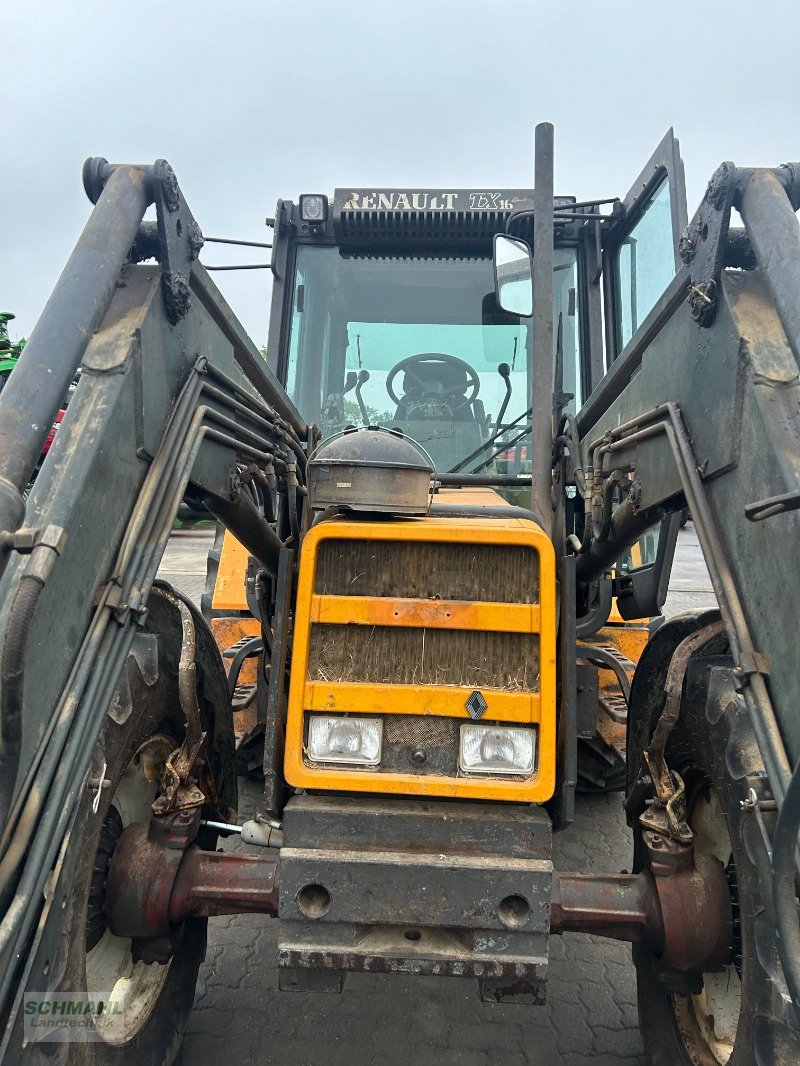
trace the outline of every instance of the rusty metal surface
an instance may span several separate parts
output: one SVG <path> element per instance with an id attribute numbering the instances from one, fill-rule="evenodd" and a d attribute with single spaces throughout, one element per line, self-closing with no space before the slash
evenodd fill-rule
<path id="1" fill-rule="evenodd" d="M 631 874 L 556 874 L 554 875 L 550 922 L 551 932 L 558 935 L 568 932 L 580 932 L 609 937 L 634 943 L 643 942 L 657 950 L 663 942 L 663 930 L 658 901 L 655 895 L 651 876 L 647 873 Z"/>
<path id="2" fill-rule="evenodd" d="M 264 849 L 257 855 L 237 855 L 206 851 L 194 847 L 188 850 L 179 868 L 169 906 L 170 921 L 177 922 L 189 916 L 198 917 L 227 914 L 257 913 L 269 916 L 276 915 L 278 908 L 278 854 L 264 854 Z"/>
<path id="3" fill-rule="evenodd" d="M 526 981 L 543 995 L 546 975 L 552 865 L 550 858 L 550 823 L 543 811 L 530 807 L 508 807 L 493 804 L 298 796 L 289 801 L 284 818 L 284 846 L 281 850 L 279 965 L 293 970 L 313 968 L 470 976 L 495 979 L 506 985 L 506 994 L 512 996 L 511 978 Z"/>
<path id="4" fill-rule="evenodd" d="M 129 825 L 120 836 L 110 862 L 105 894 L 105 912 L 109 927 L 114 934 L 134 938 L 158 938 L 170 933 L 170 902 L 179 866 L 196 835 L 199 821 L 199 812 L 187 810 L 149 825 L 140 821 Z"/>
<path id="5" fill-rule="evenodd" d="M 561 934 L 568 931 L 587 933 L 642 944 L 658 955 L 663 966 L 681 972 L 710 972 L 721 969 L 730 959 L 732 928 L 732 911 L 729 885 L 721 862 L 712 856 L 704 854 L 695 856 L 692 846 L 671 841 L 659 834 L 646 831 L 643 838 L 650 857 L 648 868 L 637 874 L 554 874 L 550 932 Z"/>
<path id="6" fill-rule="evenodd" d="M 667 839 L 661 835 L 645 831 L 644 842 L 649 854 L 649 868 L 652 874 L 663 926 L 663 946 L 659 952 L 663 966 L 684 972 L 711 972 L 721 969 L 730 959 L 733 922 L 730 888 L 722 863 L 711 854 L 695 854 L 693 848 Z"/>
<path id="7" fill-rule="evenodd" d="M 204 850 L 193 842 L 197 832 L 198 820 L 193 811 L 180 811 L 177 815 L 157 818 L 148 825 L 134 822 L 123 831 L 112 856 L 106 889 L 105 911 L 109 927 L 115 935 L 146 940 L 168 936 L 175 926 L 187 918 L 227 914 L 257 913 L 275 915 L 278 907 L 278 854 L 236 855 Z"/>

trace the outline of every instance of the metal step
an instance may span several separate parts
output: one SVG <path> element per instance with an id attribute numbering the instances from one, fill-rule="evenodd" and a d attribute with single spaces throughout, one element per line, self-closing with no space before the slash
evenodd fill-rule
<path id="1" fill-rule="evenodd" d="M 601 647 L 616 659 L 619 664 L 629 673 L 635 671 L 636 667 L 635 663 L 620 652 L 612 645 L 601 644 L 600 647 Z"/>
<path id="2" fill-rule="evenodd" d="M 600 706 L 613 721 L 620 724 L 626 724 L 628 716 L 628 708 L 624 698 L 620 695 L 616 695 L 607 693 L 603 693 L 598 700 Z"/>
<path id="3" fill-rule="evenodd" d="M 222 654 L 224 658 L 235 658 L 237 654 L 245 650 L 248 644 L 253 643 L 254 647 L 246 657 L 251 657 L 260 653 L 262 649 L 262 638 L 259 636 L 246 636 L 241 638 L 234 644 L 224 650 Z"/>
<path id="4" fill-rule="evenodd" d="M 231 701 L 232 711 L 239 711 L 243 710 L 250 706 L 256 696 L 257 684 L 249 684 L 241 683 L 236 685 Z"/>

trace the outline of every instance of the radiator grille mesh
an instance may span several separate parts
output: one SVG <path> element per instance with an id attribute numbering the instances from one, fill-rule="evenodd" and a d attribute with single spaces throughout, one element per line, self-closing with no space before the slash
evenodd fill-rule
<path id="1" fill-rule="evenodd" d="M 463 630 L 426 629 L 409 627 L 314 624 L 311 631 L 308 666 L 308 679 L 331 682 L 359 682 L 377 684 L 408 684 L 491 688 L 509 691 L 537 691 L 539 686 L 538 636 L 532 634 Z"/>
<path id="2" fill-rule="evenodd" d="M 384 724 L 384 739 L 386 744 L 399 747 L 423 748 L 428 747 L 445 747 L 449 749 L 454 746 L 458 721 L 443 717 L 407 715 L 387 715 Z"/>
<path id="3" fill-rule="evenodd" d="M 418 541 L 391 542 L 338 539 L 323 540 L 318 551 L 315 590 L 318 594 L 433 599 L 437 598 L 484 602 L 538 603 L 538 559 L 535 551 L 529 547 Z"/>

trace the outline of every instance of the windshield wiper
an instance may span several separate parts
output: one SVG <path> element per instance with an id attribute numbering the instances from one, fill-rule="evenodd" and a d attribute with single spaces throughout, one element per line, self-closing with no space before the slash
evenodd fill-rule
<path id="1" fill-rule="evenodd" d="M 519 434 L 511 440 L 504 442 L 487 458 L 469 473 L 475 474 L 478 473 L 491 463 L 495 458 L 503 452 L 515 447 L 517 443 L 524 439 L 526 435 L 530 434 L 532 429 L 532 423 L 528 423 Z M 529 408 L 525 415 L 518 418 L 515 423 L 510 424 L 507 429 L 511 428 L 524 417 L 530 417 L 532 413 L 532 408 Z"/>

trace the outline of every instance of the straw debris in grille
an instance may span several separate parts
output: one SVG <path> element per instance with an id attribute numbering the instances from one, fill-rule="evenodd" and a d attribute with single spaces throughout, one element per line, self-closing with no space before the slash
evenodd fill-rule
<path id="1" fill-rule="evenodd" d="M 409 627 L 314 624 L 311 631 L 308 666 L 308 679 L 332 682 L 359 682 L 375 684 L 411 684 L 499 689 L 509 691 L 538 691 L 539 683 L 538 637 L 529 633 L 511 633 L 468 630 L 429 629 Z"/>
<path id="2" fill-rule="evenodd" d="M 536 603 L 539 596 L 539 573 L 537 553 L 530 547 L 456 542 L 400 541 L 392 542 L 339 539 L 327 539 L 320 544 L 317 559 L 315 592 L 326 595 L 372 596 L 394 598 L 450 599 L 483 602 Z"/>

